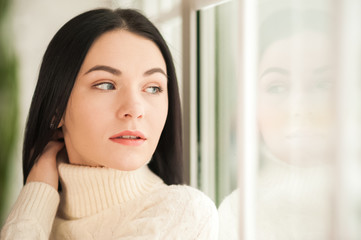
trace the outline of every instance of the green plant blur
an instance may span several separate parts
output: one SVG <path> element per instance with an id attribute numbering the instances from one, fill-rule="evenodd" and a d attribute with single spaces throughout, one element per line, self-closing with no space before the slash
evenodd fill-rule
<path id="1" fill-rule="evenodd" d="M 14 150 L 18 125 L 17 126 L 18 116 L 18 93 L 17 70 L 17 63 L 11 43 L 11 37 L 8 33 L 9 24 L 7 23 L 7 19 L 10 2 L 10 0 L 0 0 L 0 223 L 4 222 L 4 213 L 6 205 L 9 187 L 9 175 L 11 163 L 11 156 Z"/>

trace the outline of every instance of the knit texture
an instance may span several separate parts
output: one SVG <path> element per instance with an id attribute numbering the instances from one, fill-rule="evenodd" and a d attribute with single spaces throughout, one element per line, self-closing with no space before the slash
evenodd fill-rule
<path id="1" fill-rule="evenodd" d="M 46 183 L 34 182 L 30 182 L 24 186 L 8 217 L 8 218 L 1 232 L 0 239 L 22 240 L 25 239 L 47 239 L 51 230 L 52 223 L 56 213 L 56 209 L 59 203 L 59 195 L 55 189 Z"/>
<path id="2" fill-rule="evenodd" d="M 1 240 L 6 239 L 121 239 L 217 239 L 218 231 L 218 216 L 214 203 L 205 195 L 201 192 L 188 186 L 174 185 L 168 186 L 146 166 L 134 171 L 124 172 L 107 168 L 99 168 L 60 164 L 59 171 L 63 190 L 60 196 L 60 205 L 58 193 L 49 185 L 42 183 L 33 183 L 25 185 L 1 233 Z M 42 189 L 41 193 L 36 194 L 32 188 Z M 26 213 L 22 210 L 24 206 L 29 208 Z M 48 196 L 48 200 L 44 200 L 44 195 Z M 29 199 L 33 202 L 28 207 Z"/>

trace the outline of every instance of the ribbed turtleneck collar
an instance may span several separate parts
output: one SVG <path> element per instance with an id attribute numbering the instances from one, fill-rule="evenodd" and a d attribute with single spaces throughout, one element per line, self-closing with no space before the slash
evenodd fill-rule
<path id="1" fill-rule="evenodd" d="M 62 186 L 61 203 L 59 210 L 60 216 L 69 219 L 75 219 L 92 215 L 97 213 L 112 206 L 121 204 L 127 201 L 131 200 L 148 193 L 164 185 L 163 181 L 146 166 L 134 171 L 121 171 L 108 168 L 104 168 L 80 166 L 63 163 L 59 165 L 59 172 Z"/>

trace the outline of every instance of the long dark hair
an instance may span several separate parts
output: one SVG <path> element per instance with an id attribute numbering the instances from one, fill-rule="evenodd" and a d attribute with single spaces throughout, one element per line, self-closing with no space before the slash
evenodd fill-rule
<path id="1" fill-rule="evenodd" d="M 106 32 L 117 29 L 123 29 L 151 40 L 158 46 L 166 63 L 168 79 L 168 96 L 169 106 L 167 119 L 157 147 L 149 164 L 150 169 L 161 178 L 167 184 L 183 184 L 182 163 L 181 109 L 178 86 L 175 69 L 171 54 L 165 41 L 155 26 L 144 16 L 136 10 L 128 9 L 96 9 L 80 14 L 69 21 L 58 31 L 49 44 L 43 58 L 35 91 L 33 97 L 26 125 L 23 149 L 23 165 L 24 185 L 31 169 L 56 131 L 51 125 L 58 126 L 64 112 L 76 78 L 85 57 L 90 47 L 97 38 Z"/>

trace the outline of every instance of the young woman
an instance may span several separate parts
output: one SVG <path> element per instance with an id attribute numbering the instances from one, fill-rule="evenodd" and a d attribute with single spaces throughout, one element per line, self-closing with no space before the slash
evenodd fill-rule
<path id="1" fill-rule="evenodd" d="M 183 185 L 181 164 L 182 152 L 180 101 L 175 70 L 170 52 L 163 38 L 153 24 L 136 10 L 121 10 L 99 9 L 86 12 L 72 19 L 59 30 L 50 43 L 44 56 L 30 110 L 25 135 L 23 157 L 24 186 L 1 232 L 1 239 L 211 239 L 217 237 L 218 222 L 216 209 L 212 201 L 199 191 Z"/>

